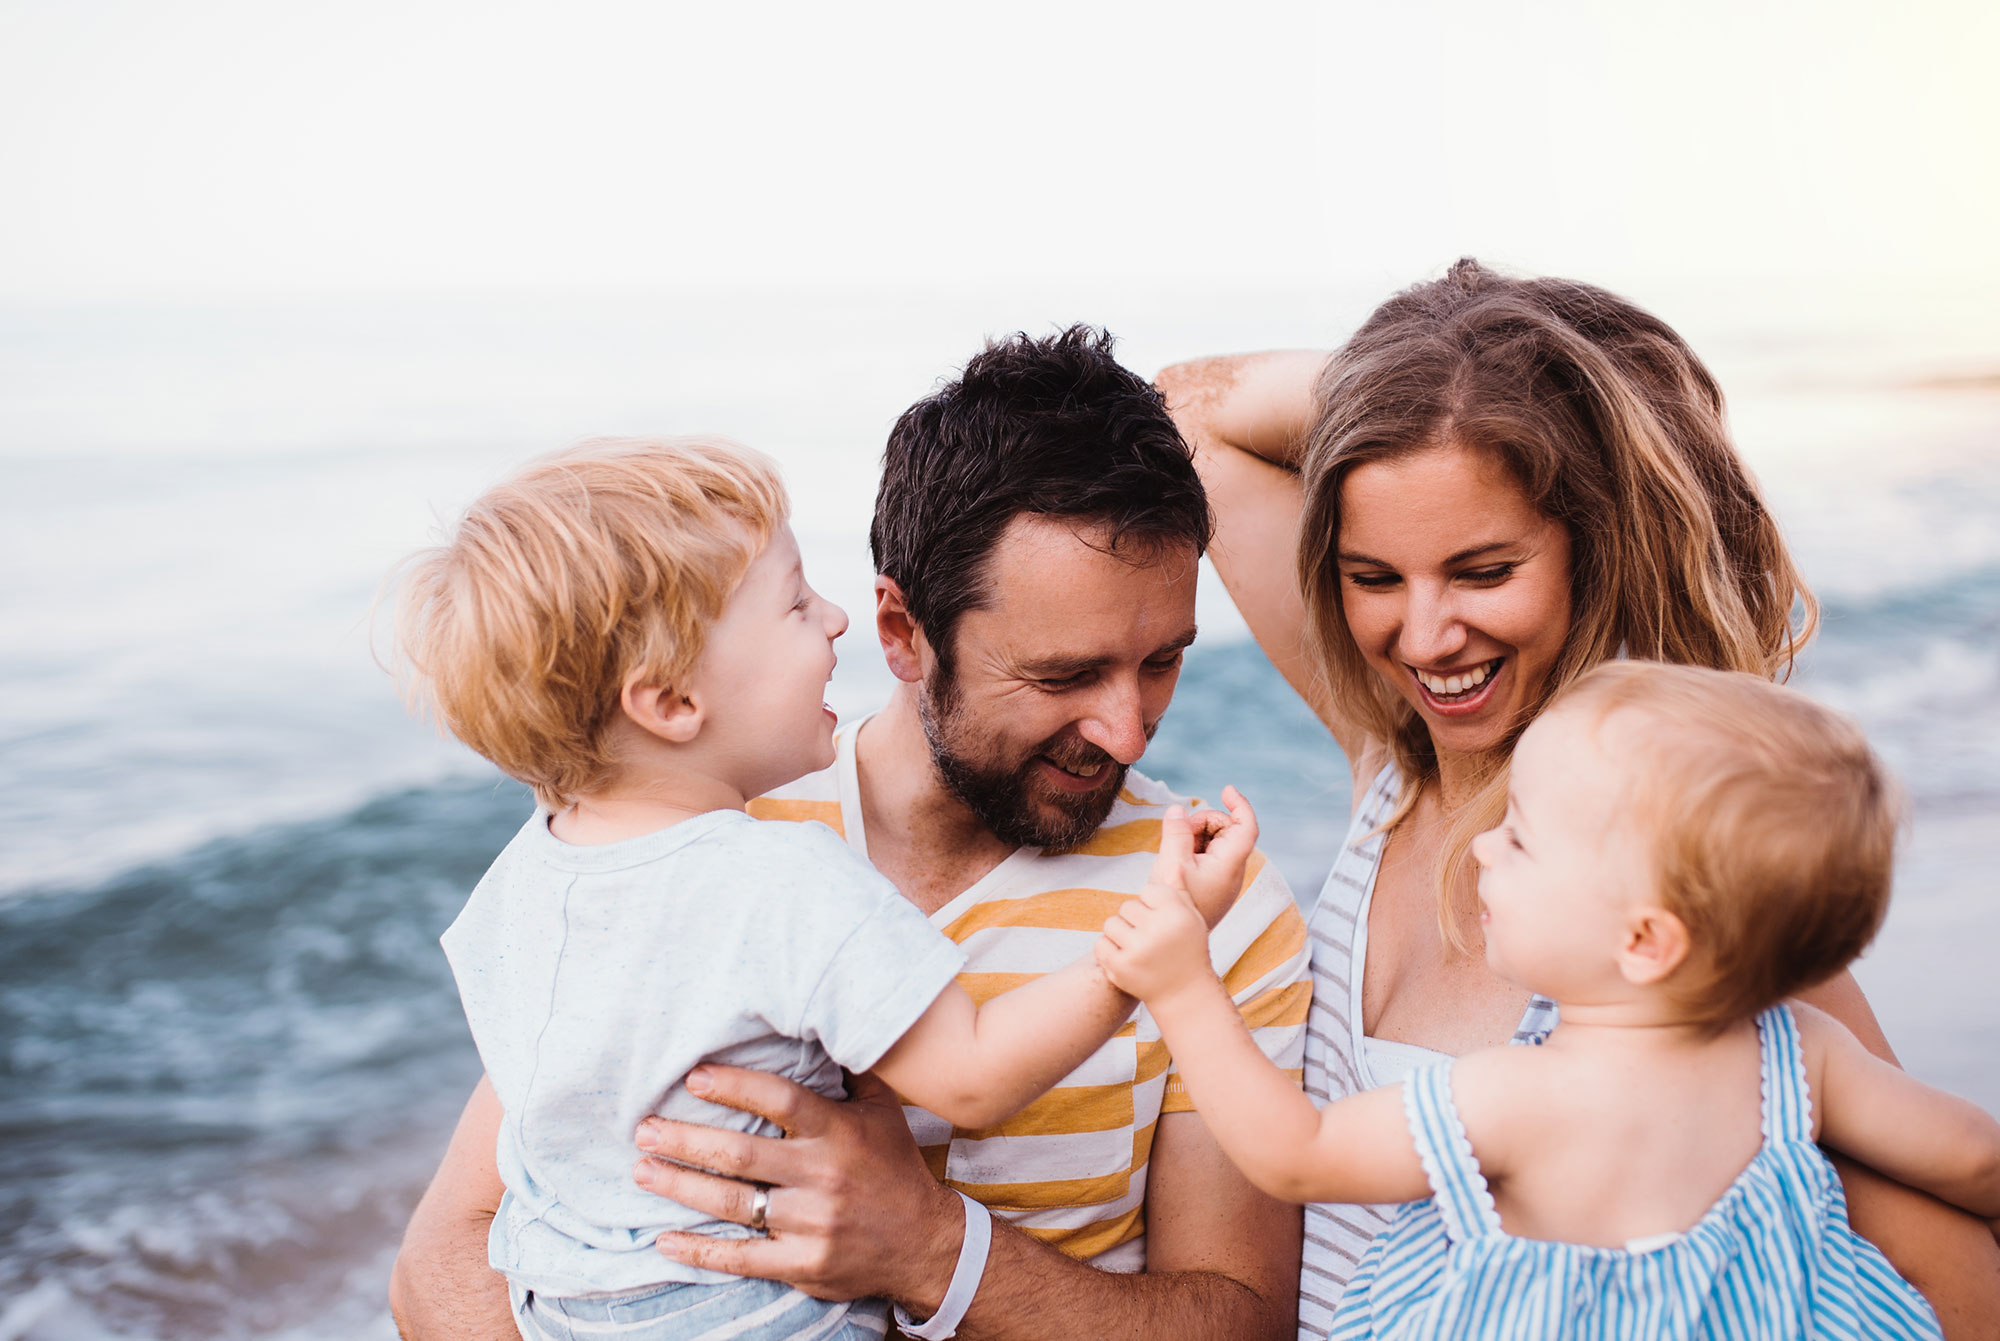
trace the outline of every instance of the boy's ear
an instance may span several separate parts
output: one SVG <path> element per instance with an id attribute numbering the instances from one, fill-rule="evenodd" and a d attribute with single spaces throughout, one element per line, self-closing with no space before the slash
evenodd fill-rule
<path id="1" fill-rule="evenodd" d="M 636 672 L 628 678 L 621 691 L 621 707 L 627 718 L 646 733 L 670 744 L 685 744 L 693 740 L 698 733 L 704 717 L 703 709 L 687 692 L 646 679 L 644 672 Z"/>
<path id="2" fill-rule="evenodd" d="M 1627 924 L 1625 938 L 1618 954 L 1618 964 L 1624 979 L 1636 986 L 1651 986 L 1663 981 L 1685 962 L 1691 949 L 1689 934 L 1683 921 L 1674 914 L 1656 905 L 1642 905 L 1634 910 Z"/>
<path id="3" fill-rule="evenodd" d="M 926 636 L 908 611 L 900 585 L 893 579 L 879 573 L 874 583 L 878 639 L 890 670 L 900 680 L 911 683 L 922 682 L 931 655 Z"/>

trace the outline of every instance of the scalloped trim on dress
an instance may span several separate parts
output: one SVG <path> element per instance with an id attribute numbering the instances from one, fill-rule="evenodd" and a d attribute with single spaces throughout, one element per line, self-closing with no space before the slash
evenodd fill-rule
<path id="1" fill-rule="evenodd" d="M 1812 1141 L 1814 1101 L 1807 1072 L 1802 1035 L 1789 1005 L 1782 1001 L 1760 1015 L 1757 1021 L 1760 1044 L 1767 1062 L 1778 1049 L 1776 1037 L 1781 1028 L 1778 1017 L 1789 1027 L 1789 1046 L 1794 1094 L 1798 1096 L 1801 1131 L 1794 1133 L 1782 1132 L 1770 1107 L 1774 1080 L 1768 1065 L 1760 1065 L 1760 1103 L 1764 1105 L 1762 1116 L 1765 1141 Z M 1767 1028 L 1775 1036 L 1769 1040 L 1764 1037 Z"/>
<path id="2" fill-rule="evenodd" d="M 1427 1068 L 1403 1082 L 1405 1117 L 1413 1133 L 1421 1133 L 1425 1129 L 1416 1112 L 1416 1085 L 1421 1075 L 1436 1074 L 1438 1082 L 1439 1110 L 1452 1145 L 1451 1152 L 1469 1175 L 1474 1204 L 1472 1210 L 1477 1223 L 1467 1227 L 1471 1234 L 1504 1234 L 1496 1204 L 1472 1148 L 1450 1088 L 1451 1063 L 1440 1063 Z M 1458 1218 L 1456 1200 L 1448 1190 L 1438 1163 L 1440 1153 L 1428 1140 L 1418 1139 L 1418 1152 L 1427 1179 L 1441 1207 L 1449 1201 L 1453 1207 L 1453 1218 Z"/>

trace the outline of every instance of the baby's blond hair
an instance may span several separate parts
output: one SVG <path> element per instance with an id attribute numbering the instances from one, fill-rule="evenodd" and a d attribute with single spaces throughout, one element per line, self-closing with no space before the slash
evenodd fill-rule
<path id="1" fill-rule="evenodd" d="M 539 459 L 481 496 L 451 530 L 444 545 L 412 555 L 398 585 L 396 640 L 413 703 L 426 708 L 457 738 L 530 787 L 543 804 L 556 809 L 605 786 L 616 770 L 607 735 L 627 680 L 636 672 L 664 686 L 679 682 L 699 660 L 706 634 L 754 558 L 788 514 L 787 499 L 775 465 L 757 453 L 719 440 L 598 438 Z"/>
<path id="2" fill-rule="evenodd" d="M 1905 812 L 1902 794 L 1851 719 L 1757 675 L 1639 661 L 1603 663 L 1576 680 L 1549 709 L 1586 712 L 1619 732 L 1613 749 L 1631 747 L 1629 799 L 1650 834 L 1661 903 L 1687 926 L 1692 947 L 1687 963 L 1668 983 L 1692 1022 L 1720 1028 L 1828 978 L 1859 956 L 1880 927 L 1889 899 L 1895 842 Z"/>

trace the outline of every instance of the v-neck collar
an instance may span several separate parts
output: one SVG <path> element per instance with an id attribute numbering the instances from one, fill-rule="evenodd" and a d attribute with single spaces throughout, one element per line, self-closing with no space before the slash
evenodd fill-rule
<path id="1" fill-rule="evenodd" d="M 848 846 L 865 860 L 869 857 L 858 773 L 858 737 L 875 714 L 870 712 L 837 735 L 834 769 L 843 831 Z M 1011 883 L 1043 853 L 1041 847 L 1025 846 L 1016 848 L 980 878 L 928 916 L 934 925 L 943 928 Z"/>

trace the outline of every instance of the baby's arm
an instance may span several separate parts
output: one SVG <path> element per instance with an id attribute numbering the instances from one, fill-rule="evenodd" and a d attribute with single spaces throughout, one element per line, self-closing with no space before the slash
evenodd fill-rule
<path id="1" fill-rule="evenodd" d="M 1400 1086 L 1385 1087 L 1347 1098 L 1320 1109 L 1256 1045 L 1211 965 L 1203 919 L 1186 892 L 1169 882 L 1155 882 L 1107 923 L 1097 956 L 1115 984 L 1145 1000 L 1160 1027 L 1195 1106 L 1227 1155 L 1252 1183 L 1271 1196 L 1291 1201 L 1405 1201 L 1431 1194 L 1405 1120 Z"/>
<path id="2" fill-rule="evenodd" d="M 1108 1040 L 1130 1017 L 1135 1002 L 1112 984 L 1092 954 L 979 1005 L 957 984 L 948 987 L 873 1069 L 902 1096 L 960 1127 L 979 1128 L 1003 1122 L 1072 1071 Z M 1239 892 L 1257 834 L 1254 814 L 1234 791 L 1229 819 L 1202 816 L 1206 849 L 1197 854 L 1195 828 L 1177 806 L 1163 818 L 1160 848 L 1148 885 L 1167 880 L 1200 888 L 1209 926 L 1222 918 Z"/>
<path id="3" fill-rule="evenodd" d="M 2000 1234 L 2000 1123 L 1973 1103 L 1930 1086 L 1867 1051 L 1841 1023 L 1815 1008 L 1794 1001 L 1791 1008 L 1800 1025 L 1812 1087 L 1817 1138 L 1822 1144 L 1907 1185 L 1918 1188 L 1983 1218 Z"/>

